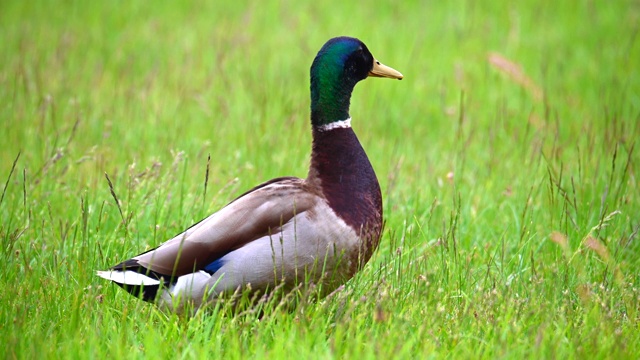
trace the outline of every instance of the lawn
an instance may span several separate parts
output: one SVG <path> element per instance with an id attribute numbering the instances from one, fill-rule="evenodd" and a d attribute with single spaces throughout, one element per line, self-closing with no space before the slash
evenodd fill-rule
<path id="1" fill-rule="evenodd" d="M 474 358 L 640 358 L 640 143 L 640 5 L 635 1 L 465 1 L 361 3 L 281 1 L 195 2 L 45 1 L 3 1 L 0 5 L 0 247 L 0 342 L 4 358 L 194 358 Z M 311 139 L 309 117 L 309 67 L 317 51 L 331 36 L 352 35 L 364 41 L 377 59 L 405 74 L 404 80 L 368 79 L 357 85 L 350 108 L 354 127 L 382 183 L 386 226 L 380 247 L 364 270 L 327 299 L 303 301 L 293 309 L 274 302 L 235 315 L 220 305 L 189 318 L 165 313 L 95 276 L 95 272 L 161 243 L 260 182 L 282 175 L 306 176 Z"/>

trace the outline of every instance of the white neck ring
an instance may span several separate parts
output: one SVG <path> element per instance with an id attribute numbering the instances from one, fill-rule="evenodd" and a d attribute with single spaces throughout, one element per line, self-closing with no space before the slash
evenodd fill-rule
<path id="1" fill-rule="evenodd" d="M 322 132 L 342 128 L 351 128 L 351 118 L 347 118 L 349 119 L 339 121 L 331 122 L 332 123 L 322 125 L 317 127 L 317 130 Z"/>

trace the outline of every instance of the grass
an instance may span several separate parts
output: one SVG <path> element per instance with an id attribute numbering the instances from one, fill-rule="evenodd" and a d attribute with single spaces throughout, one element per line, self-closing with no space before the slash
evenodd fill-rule
<path id="1" fill-rule="evenodd" d="M 300 2 L 194 2 L 181 6 L 168 2 L 4 1 L 0 6 L 0 184 L 0 234 L 2 265 L 0 272 L 0 338 L 5 358 L 285 358 L 293 354 L 308 358 L 638 358 L 640 343 L 640 190 L 638 179 L 640 124 L 639 24 L 640 8 L 636 2 L 474 1 L 304 4 Z M 284 175 L 306 176 L 310 148 L 308 70 L 314 55 L 327 38 L 344 34 L 361 37 L 378 59 L 404 73 L 403 82 L 371 79 L 357 85 L 352 102 L 353 124 L 377 172 L 384 194 L 386 228 L 380 247 L 367 267 L 334 296 L 287 311 L 269 303 L 262 318 L 250 311 L 233 317 L 221 307 L 187 319 L 164 313 L 96 277 L 93 272 L 154 246 L 220 207 L 245 190 L 265 180 Z"/>

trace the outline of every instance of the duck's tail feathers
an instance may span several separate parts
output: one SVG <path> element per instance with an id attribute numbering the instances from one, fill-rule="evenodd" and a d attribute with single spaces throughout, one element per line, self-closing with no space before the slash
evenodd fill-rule
<path id="1" fill-rule="evenodd" d="M 136 260 L 131 259 L 117 265 L 106 271 L 97 271 L 96 275 L 107 280 L 112 281 L 133 295 L 141 297 L 145 301 L 153 302 L 161 286 L 167 286 L 169 283 L 163 275 L 145 268 L 138 264 Z"/>
<path id="2" fill-rule="evenodd" d="M 108 270 L 106 271 L 97 271 L 97 276 L 101 277 L 108 280 L 112 281 L 121 285 L 140 286 L 145 286 L 160 285 L 161 281 L 150 277 L 144 274 L 135 271 L 129 270 Z"/>

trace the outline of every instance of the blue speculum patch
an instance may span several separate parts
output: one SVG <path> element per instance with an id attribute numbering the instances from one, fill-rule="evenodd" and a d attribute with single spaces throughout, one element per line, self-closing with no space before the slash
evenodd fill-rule
<path id="1" fill-rule="evenodd" d="M 223 258 L 220 258 L 216 260 L 204 267 L 204 270 L 210 274 L 214 274 L 216 272 L 223 266 L 225 262 L 221 259 Z"/>

